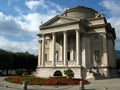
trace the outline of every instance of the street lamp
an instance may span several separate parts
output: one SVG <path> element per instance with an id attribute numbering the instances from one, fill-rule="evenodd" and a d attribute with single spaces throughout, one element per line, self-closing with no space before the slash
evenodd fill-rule
<path id="1" fill-rule="evenodd" d="M 82 66 L 80 67 L 81 71 L 81 77 L 80 86 L 80 90 L 84 90 L 84 80 L 83 82 L 84 78 L 84 67 Z"/>

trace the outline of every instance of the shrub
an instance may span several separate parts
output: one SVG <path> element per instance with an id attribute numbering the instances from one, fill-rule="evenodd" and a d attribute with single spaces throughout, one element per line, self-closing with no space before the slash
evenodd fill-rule
<path id="1" fill-rule="evenodd" d="M 66 70 L 64 70 L 64 74 L 69 78 L 70 78 L 74 77 L 74 73 L 70 68 Z"/>
<path id="2" fill-rule="evenodd" d="M 23 75 L 24 71 L 25 70 L 20 69 L 16 69 L 18 70 L 15 70 L 15 73 L 20 76 Z"/>

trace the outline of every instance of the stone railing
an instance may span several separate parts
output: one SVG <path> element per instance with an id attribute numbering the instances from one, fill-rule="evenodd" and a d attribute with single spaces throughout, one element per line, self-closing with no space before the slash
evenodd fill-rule
<path id="1" fill-rule="evenodd" d="M 56 64 L 56 66 L 63 66 L 64 65 L 63 61 L 57 61 Z"/>
<path id="2" fill-rule="evenodd" d="M 68 61 L 68 66 L 75 66 L 76 64 L 76 62 L 74 61 Z"/>
<path id="3" fill-rule="evenodd" d="M 60 66 L 64 66 L 64 62 L 62 61 L 56 61 L 55 64 L 56 68 L 58 66 L 59 67 Z M 75 66 L 76 64 L 76 62 L 74 61 L 68 61 L 68 66 Z M 45 61 L 45 66 L 52 66 L 52 61 Z"/>
<path id="4" fill-rule="evenodd" d="M 45 66 L 51 66 L 52 65 L 52 61 L 46 61 L 45 64 Z"/>

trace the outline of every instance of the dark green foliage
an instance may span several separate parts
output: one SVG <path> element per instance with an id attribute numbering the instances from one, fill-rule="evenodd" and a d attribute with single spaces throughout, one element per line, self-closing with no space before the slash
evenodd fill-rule
<path id="1" fill-rule="evenodd" d="M 117 69 L 120 69 L 120 59 L 117 59 L 116 62 Z"/>
<path id="2" fill-rule="evenodd" d="M 23 53 L 25 52 L 19 52 L 15 53 L 7 51 L 0 49 L 0 70 L 6 70 L 6 74 L 8 75 L 10 73 L 7 73 L 11 70 L 18 69 L 27 69 L 25 70 L 29 73 L 27 74 L 31 74 L 31 71 L 35 70 L 37 66 L 37 56 L 34 55 L 27 52 Z"/>
<path id="3" fill-rule="evenodd" d="M 70 68 L 66 70 L 64 70 L 64 74 L 69 78 L 70 78 L 74 77 L 74 73 Z"/>
<path id="4" fill-rule="evenodd" d="M 54 76 L 62 76 L 62 72 L 58 70 L 56 72 L 55 70 Z"/>
<path id="5" fill-rule="evenodd" d="M 15 73 L 20 76 L 23 75 L 24 71 L 22 69 L 18 69 L 14 71 L 16 72 Z"/>

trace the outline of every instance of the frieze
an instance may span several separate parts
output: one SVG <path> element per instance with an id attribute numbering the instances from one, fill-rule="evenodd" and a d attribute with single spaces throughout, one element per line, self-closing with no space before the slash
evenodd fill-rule
<path id="1" fill-rule="evenodd" d="M 44 30 L 41 30 L 41 34 L 44 34 L 51 33 L 64 31 L 73 30 L 79 29 L 79 24 L 73 24 L 71 25 L 60 26 L 58 27 L 48 28 Z"/>

